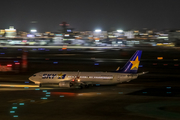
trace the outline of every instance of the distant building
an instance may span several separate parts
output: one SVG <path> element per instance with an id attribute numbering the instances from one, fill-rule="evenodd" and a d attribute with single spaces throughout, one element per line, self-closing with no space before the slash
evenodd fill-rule
<path id="1" fill-rule="evenodd" d="M 16 33 L 17 35 L 16 30 L 15 28 L 14 30 L 14 26 L 10 26 L 9 29 L 5 29 L 5 37 L 16 37 Z"/>

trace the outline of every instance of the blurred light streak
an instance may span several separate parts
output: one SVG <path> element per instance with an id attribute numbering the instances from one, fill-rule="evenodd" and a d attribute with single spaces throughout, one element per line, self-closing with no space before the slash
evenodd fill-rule
<path id="1" fill-rule="evenodd" d="M 51 92 L 52 95 L 62 95 L 73 96 L 77 95 L 75 93 L 63 92 Z"/>
<path id="2" fill-rule="evenodd" d="M 162 60 L 164 58 L 162 57 L 157 57 L 158 60 Z"/>

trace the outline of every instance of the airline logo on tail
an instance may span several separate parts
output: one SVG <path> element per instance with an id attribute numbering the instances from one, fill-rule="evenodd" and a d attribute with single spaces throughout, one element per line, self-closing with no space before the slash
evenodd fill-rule
<path id="1" fill-rule="evenodd" d="M 137 56 L 135 61 L 130 61 L 132 64 L 131 70 L 138 70 L 139 65 L 140 61 L 139 62 L 138 56 Z"/>
<path id="2" fill-rule="evenodd" d="M 137 73 L 139 66 L 140 61 L 142 52 L 141 50 L 137 50 L 127 63 L 125 65 L 122 69 L 118 70 L 118 72 L 125 73 Z"/>

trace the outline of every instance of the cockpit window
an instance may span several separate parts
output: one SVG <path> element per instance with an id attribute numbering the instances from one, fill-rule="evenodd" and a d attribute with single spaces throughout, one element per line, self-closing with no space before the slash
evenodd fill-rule
<path id="1" fill-rule="evenodd" d="M 36 75 L 33 75 L 34 78 Z"/>

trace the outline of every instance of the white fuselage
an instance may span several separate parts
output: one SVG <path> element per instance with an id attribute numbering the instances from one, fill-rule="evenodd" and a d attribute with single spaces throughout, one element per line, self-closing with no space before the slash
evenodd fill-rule
<path id="1" fill-rule="evenodd" d="M 122 83 L 123 82 L 128 82 L 132 80 L 137 78 L 138 76 L 138 74 L 126 73 L 107 72 L 75 72 L 57 71 L 53 72 L 54 71 L 50 72 L 40 72 L 35 74 L 28 79 L 32 81 L 36 84 L 54 83 L 58 83 L 64 81 L 71 81 L 77 77 L 77 74 L 81 82 L 96 84 L 106 85 Z"/>

